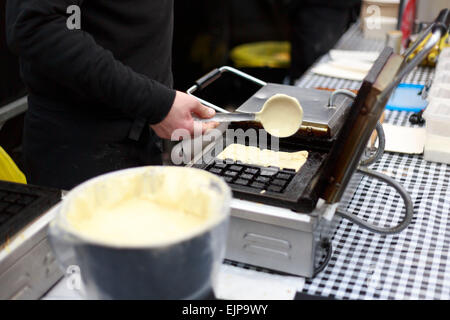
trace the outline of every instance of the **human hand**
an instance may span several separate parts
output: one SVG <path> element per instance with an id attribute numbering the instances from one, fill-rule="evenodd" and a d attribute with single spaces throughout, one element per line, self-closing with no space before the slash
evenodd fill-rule
<path id="1" fill-rule="evenodd" d="M 194 119 L 193 114 L 202 119 L 207 119 L 212 118 L 215 114 L 215 110 L 201 104 L 197 99 L 177 90 L 176 96 L 170 111 L 164 120 L 157 124 L 151 126 L 151 127 L 159 137 L 166 139 L 171 139 L 174 131 L 178 129 L 184 129 L 188 131 L 191 136 L 194 134 Z M 202 125 L 201 130 L 202 134 L 211 129 L 216 128 L 219 124 L 216 122 L 198 123 L 196 125 Z"/>

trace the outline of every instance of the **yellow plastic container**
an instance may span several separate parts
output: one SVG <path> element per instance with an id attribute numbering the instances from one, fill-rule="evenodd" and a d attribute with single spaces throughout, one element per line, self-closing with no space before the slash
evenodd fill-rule
<path id="1" fill-rule="evenodd" d="M 4 150 L 1 146 L 0 149 L 0 180 L 2 180 L 12 182 L 25 184 L 27 183 L 25 175 L 23 174 L 10 157 Z"/>
<path id="2" fill-rule="evenodd" d="M 231 52 L 231 58 L 237 68 L 259 68 L 263 67 L 278 68 L 289 68 L 291 60 L 290 53 L 290 42 L 265 41 L 267 42 L 260 42 L 245 44 L 235 47 Z"/>

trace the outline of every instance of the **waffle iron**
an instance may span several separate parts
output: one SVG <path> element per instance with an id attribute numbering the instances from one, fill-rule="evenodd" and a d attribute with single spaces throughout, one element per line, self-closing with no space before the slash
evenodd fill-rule
<path id="1" fill-rule="evenodd" d="M 260 167 L 227 160 L 221 161 L 217 159 L 217 152 L 232 143 L 258 146 L 262 141 L 252 141 L 244 135 L 247 129 L 259 129 L 258 124 L 249 122 L 221 125 L 219 133 L 212 137 L 195 137 L 194 142 L 183 141 L 173 154 L 182 154 L 183 161 L 190 160 L 187 165 L 206 170 L 223 177 L 230 186 L 234 194 L 226 255 L 228 260 L 309 278 L 314 276 L 324 268 L 331 255 L 330 239 L 341 219 L 345 218 L 371 231 L 386 234 L 398 233 L 405 229 L 412 220 L 413 208 L 411 198 L 403 187 L 391 178 L 370 170 L 366 166 L 379 159 L 383 151 L 384 135 L 378 121 L 390 96 L 405 75 L 409 73 L 440 38 L 443 32 L 442 28 L 435 28 L 427 46 L 412 60 L 408 62 L 409 53 L 404 56 L 393 53 L 393 49 L 388 47 L 383 50 L 362 84 L 357 95 L 345 90 L 338 90 L 333 93 L 282 85 L 266 83 L 231 67 L 224 67 L 214 70 L 200 79 L 188 90 L 188 94 L 195 95 L 203 104 L 222 112 L 229 112 L 199 97 L 200 93 L 226 73 L 232 73 L 259 85 L 260 89 L 235 111 L 242 112 L 258 112 L 266 100 L 276 93 L 283 93 L 296 97 L 304 109 L 304 122 L 300 130 L 293 137 L 278 140 L 279 150 L 292 152 L 306 150 L 310 153 L 307 162 L 298 172 L 272 167 Z M 396 227 L 389 228 L 371 225 L 350 213 L 344 211 L 364 175 L 383 181 L 395 189 L 400 195 L 405 205 L 405 215 Z M 369 139 L 376 128 L 378 133 L 380 145 L 377 154 L 369 159 L 363 159 Z M 197 138 L 201 147 L 191 148 Z M 234 129 L 234 135 L 229 135 L 227 129 Z M 192 153 L 186 156 L 185 149 Z"/>
<path id="2" fill-rule="evenodd" d="M 61 278 L 62 274 L 50 248 L 47 238 L 47 225 L 51 220 L 53 216 L 48 212 L 50 208 L 58 203 L 61 198 L 61 191 L 53 189 L 36 186 L 12 183 L 0 180 L 0 299 L 37 299 L 43 294 L 57 281 Z"/>
<path id="3" fill-rule="evenodd" d="M 234 162 L 228 159 L 224 161 L 217 159 L 216 150 L 222 150 L 230 144 L 238 143 L 259 147 L 261 136 L 256 134 L 257 139 L 245 139 L 250 129 L 255 133 L 262 129 L 258 124 L 250 122 L 230 124 L 223 135 L 216 140 L 213 146 L 203 151 L 201 159 L 194 161 L 193 166 L 222 176 L 231 187 L 236 198 L 289 209 L 301 213 L 312 213 L 316 207 L 320 197 L 330 204 L 339 202 L 348 182 L 356 169 L 353 162 L 347 159 L 356 159 L 359 163 L 369 137 L 372 133 L 383 110 L 384 106 L 370 112 L 361 111 L 367 107 L 366 102 L 381 72 L 388 63 L 394 53 L 389 49 L 385 49 L 363 84 L 355 100 L 342 95 L 335 98 L 332 107 L 330 103 L 330 92 L 276 84 L 265 84 L 236 111 L 241 112 L 259 112 L 265 101 L 275 94 L 281 93 L 296 97 L 304 109 L 304 121 L 300 130 L 292 137 L 285 139 L 276 139 L 267 134 L 266 140 L 268 148 L 272 148 L 270 142 L 277 141 L 280 151 L 294 152 L 305 150 L 309 152 L 308 160 L 298 172 L 273 167 L 265 168 Z M 197 81 L 195 88 L 203 90 L 224 72 L 236 72 L 234 68 L 226 67 L 216 71 Z M 356 131 L 349 128 L 363 118 L 364 125 Z M 394 77 L 396 70 L 389 65 L 390 78 Z M 343 150 L 353 150 L 343 156 Z M 402 61 L 397 61 L 398 69 Z M 244 76 L 253 81 L 249 76 Z"/>
<path id="4" fill-rule="evenodd" d="M 274 167 L 264 168 L 241 163 L 235 163 L 231 160 L 222 161 L 217 159 L 214 151 L 221 150 L 233 143 L 238 143 L 255 146 L 259 146 L 262 138 L 270 149 L 275 138 L 267 134 L 262 136 L 257 134 L 261 128 L 258 124 L 249 122 L 231 125 L 226 128 L 235 134 L 230 135 L 226 133 L 216 143 L 210 154 L 203 154 L 203 158 L 209 158 L 209 161 L 197 161 L 194 166 L 222 176 L 232 188 L 235 197 L 290 209 L 300 212 L 311 212 L 316 206 L 319 194 L 320 182 L 318 178 L 325 168 L 327 157 L 339 131 L 350 108 L 351 100 L 346 98 L 338 99 L 336 107 L 331 108 L 327 106 L 329 94 L 323 91 L 302 89 L 274 84 L 267 84 L 237 110 L 244 112 L 254 112 L 263 105 L 265 100 L 277 92 L 282 92 L 296 97 L 301 103 L 308 120 L 296 135 L 287 139 L 276 139 L 281 151 L 293 152 L 307 149 L 309 153 L 308 161 L 299 172 Z M 245 133 L 254 133 L 256 140 L 246 139 Z M 321 108 L 316 108 L 317 104 L 321 105 Z M 315 121 L 318 125 L 314 126 Z"/>

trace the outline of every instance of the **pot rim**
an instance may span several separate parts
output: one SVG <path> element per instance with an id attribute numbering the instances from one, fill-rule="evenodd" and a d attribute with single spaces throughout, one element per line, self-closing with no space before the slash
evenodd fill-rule
<path id="1" fill-rule="evenodd" d="M 51 223 L 49 227 L 49 234 L 54 237 L 62 237 L 67 241 L 80 244 L 98 246 L 114 249 L 160 249 L 179 244 L 195 239 L 213 230 L 229 219 L 230 215 L 230 206 L 232 198 L 232 194 L 231 189 L 223 179 L 211 173 L 200 169 L 187 167 L 167 166 L 144 166 L 140 167 L 130 168 L 107 173 L 90 179 L 82 183 L 69 191 L 60 204 L 55 218 Z M 146 170 L 157 169 L 165 170 L 167 168 L 174 170 L 186 170 L 202 172 L 202 174 L 208 176 L 219 185 L 224 193 L 223 204 L 224 210 L 219 210 L 217 218 L 211 219 L 200 228 L 194 231 L 172 240 L 161 242 L 134 244 L 129 244 L 121 245 L 100 240 L 78 233 L 68 222 L 64 210 L 70 204 L 70 200 L 81 192 L 88 186 L 95 183 L 113 176 L 124 175 L 131 172 L 140 171 L 145 172 Z"/>

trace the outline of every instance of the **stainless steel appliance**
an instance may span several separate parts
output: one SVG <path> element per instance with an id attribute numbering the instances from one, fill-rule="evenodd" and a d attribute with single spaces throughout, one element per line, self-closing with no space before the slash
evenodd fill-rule
<path id="1" fill-rule="evenodd" d="M 56 281 L 62 277 L 62 273 L 54 258 L 47 239 L 47 226 L 53 217 L 52 213 L 47 211 L 61 199 L 61 192 L 57 190 L 0 181 L 0 299 L 36 299 L 43 295 Z"/>

